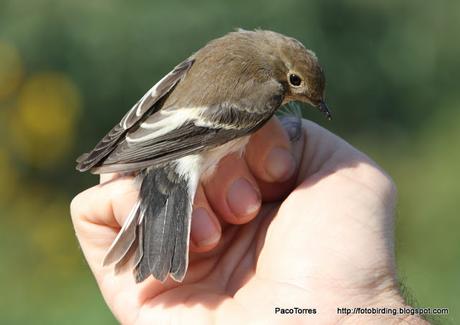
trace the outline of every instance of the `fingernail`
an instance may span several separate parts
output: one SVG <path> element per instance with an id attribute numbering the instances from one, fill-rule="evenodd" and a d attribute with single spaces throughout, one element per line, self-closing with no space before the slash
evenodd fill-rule
<path id="1" fill-rule="evenodd" d="M 192 214 L 191 229 L 191 238 L 194 244 L 199 247 L 208 246 L 215 243 L 220 240 L 221 233 L 220 228 L 212 219 L 208 213 L 205 208 L 195 208 Z"/>
<path id="2" fill-rule="evenodd" d="M 274 147 L 268 155 L 266 159 L 265 166 L 267 174 L 271 177 L 273 181 L 277 181 L 280 182 L 289 179 L 292 175 L 295 169 L 295 161 L 291 153 L 287 150 L 281 147 Z"/>
<path id="3" fill-rule="evenodd" d="M 248 216 L 258 211 L 261 205 L 261 201 L 259 193 L 253 186 L 250 182 L 243 178 L 239 178 L 231 185 L 227 194 L 227 202 L 230 208 L 237 218 L 243 218 Z"/>
<path id="4" fill-rule="evenodd" d="M 294 116 L 288 116 L 283 118 L 282 118 L 281 122 L 284 128 L 287 132 L 290 140 L 291 142 L 295 142 L 300 139 L 301 134 L 302 122 L 301 118 Z"/>

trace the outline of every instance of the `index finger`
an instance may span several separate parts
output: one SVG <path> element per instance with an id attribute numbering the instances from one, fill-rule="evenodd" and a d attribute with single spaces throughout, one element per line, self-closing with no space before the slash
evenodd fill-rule
<path id="1" fill-rule="evenodd" d="M 137 200 L 138 192 L 138 187 L 132 177 L 121 177 L 93 187 L 86 190 L 77 195 L 71 202 L 71 215 L 77 237 L 90 267 L 93 271 L 97 278 L 100 276 L 101 262 L 107 250 L 116 236 L 121 226 L 128 215 L 130 210 Z"/>

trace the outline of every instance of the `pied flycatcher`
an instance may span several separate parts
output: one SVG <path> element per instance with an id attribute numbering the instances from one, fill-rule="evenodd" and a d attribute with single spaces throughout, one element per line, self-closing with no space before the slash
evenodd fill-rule
<path id="1" fill-rule="evenodd" d="M 316 56 L 295 39 L 270 31 L 249 31 L 239 30 L 212 41 L 177 66 L 148 91 L 127 113 L 122 119 L 95 147 L 92 151 L 78 158 L 77 170 L 95 173 L 135 173 L 140 181 L 139 198 L 105 257 L 104 265 L 115 263 L 116 267 L 125 264 L 133 254 L 134 272 L 137 283 L 152 275 L 163 282 L 169 274 L 176 281 L 182 281 L 187 271 L 190 228 L 193 198 L 201 175 L 212 170 L 219 160 L 231 152 L 242 151 L 250 135 L 264 125 L 281 105 L 294 101 L 309 103 L 317 108 L 330 118 L 330 113 L 324 101 L 325 76 Z"/>

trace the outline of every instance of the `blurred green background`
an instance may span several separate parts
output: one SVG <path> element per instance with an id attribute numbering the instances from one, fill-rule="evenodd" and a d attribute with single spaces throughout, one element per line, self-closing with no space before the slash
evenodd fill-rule
<path id="1" fill-rule="evenodd" d="M 166 2 L 140 1 L 0 0 L 0 324 L 110 324 L 115 322 L 103 301 L 79 249 L 69 217 L 69 202 L 76 193 L 94 184 L 98 180 L 93 176 L 74 171 L 74 158 L 94 145 L 150 87 L 174 66 L 208 41 L 238 27 L 271 29 L 296 37 L 317 53 L 327 73 L 327 99 L 334 112 L 334 120 L 328 123 L 318 112 L 311 110 L 305 115 L 334 131 L 371 156 L 391 174 L 398 186 L 399 200 L 397 211 L 397 256 L 400 277 L 421 307 L 450 307 L 449 321 L 460 323 L 460 125 L 460 41 L 460 2 L 456 1 L 314 1 L 171 1 Z"/>

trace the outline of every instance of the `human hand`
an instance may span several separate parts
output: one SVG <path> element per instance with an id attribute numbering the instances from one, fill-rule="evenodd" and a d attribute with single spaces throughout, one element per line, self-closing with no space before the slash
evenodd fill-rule
<path id="1" fill-rule="evenodd" d="M 103 176 L 100 184 L 79 194 L 71 204 L 72 218 L 82 249 L 108 305 L 119 320 L 127 324 L 195 323 L 280 322 L 330 323 L 375 320 L 377 316 L 341 315 L 336 312 L 338 307 L 386 307 L 405 306 L 399 293 L 395 272 L 393 225 L 395 189 L 391 180 L 374 162 L 341 139 L 312 122 L 303 121 L 300 139 L 292 144 L 278 120 L 274 118 L 251 138 L 243 159 L 234 154 L 224 158 L 213 175 L 202 181 L 195 198 L 192 222 L 190 263 L 184 283 L 177 283 L 168 279 L 164 284 L 151 277 L 139 285 L 135 283 L 132 271 L 115 275 L 112 267 L 102 267 L 102 259 L 137 198 L 138 191 L 132 177 Z M 275 307 L 316 309 L 315 315 L 275 315 Z"/>

